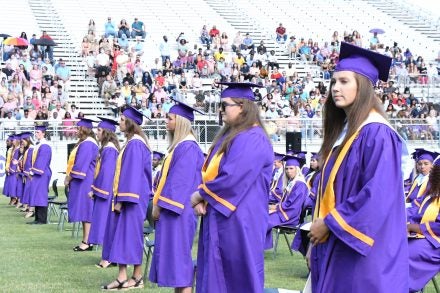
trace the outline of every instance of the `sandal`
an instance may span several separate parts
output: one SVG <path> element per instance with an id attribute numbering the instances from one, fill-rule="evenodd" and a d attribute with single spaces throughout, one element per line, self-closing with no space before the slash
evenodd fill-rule
<path id="1" fill-rule="evenodd" d="M 101 290 L 114 291 L 125 289 L 128 288 L 123 285 L 127 283 L 127 280 L 122 281 L 122 282 L 117 279 L 114 280 L 118 283 L 118 286 L 109 288 L 109 286 L 111 283 L 107 285 L 101 286 Z"/>
<path id="2" fill-rule="evenodd" d="M 144 288 L 143 278 L 144 277 L 140 276 L 139 279 L 137 279 L 133 276 L 130 278 L 136 282 L 132 285 L 127 287 L 129 290 L 133 289 L 137 289 Z"/>
<path id="3" fill-rule="evenodd" d="M 93 249 L 93 245 L 90 244 L 83 241 L 82 240 L 82 244 L 84 244 L 88 246 L 88 247 L 84 249 L 83 248 L 82 249 L 80 245 L 73 248 L 73 251 L 81 252 L 86 251 L 92 251 Z"/>
<path id="4" fill-rule="evenodd" d="M 96 267 L 104 269 L 106 268 L 118 266 L 116 265 L 118 264 L 109 262 L 106 266 L 104 266 L 100 263 L 95 264 Z"/>
<path id="5" fill-rule="evenodd" d="M 34 216 L 34 211 L 30 211 L 26 213 L 24 217 L 25 218 L 29 218 Z"/>

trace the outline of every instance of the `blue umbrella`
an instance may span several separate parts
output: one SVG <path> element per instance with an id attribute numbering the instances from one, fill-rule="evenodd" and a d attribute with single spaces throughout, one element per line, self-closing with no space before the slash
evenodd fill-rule
<path id="1" fill-rule="evenodd" d="M 373 33 L 382 34 L 386 32 L 382 29 L 378 28 L 374 28 L 372 29 L 368 32 Z"/>

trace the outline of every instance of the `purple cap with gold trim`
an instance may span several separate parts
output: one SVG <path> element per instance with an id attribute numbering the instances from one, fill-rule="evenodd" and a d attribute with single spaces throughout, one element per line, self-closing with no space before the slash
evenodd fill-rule
<path id="1" fill-rule="evenodd" d="M 362 48 L 342 41 L 340 50 L 339 61 L 335 68 L 334 72 L 343 71 L 351 71 L 367 77 L 372 83 L 374 87 L 378 80 L 387 81 L 392 60 L 390 57 L 368 50 Z"/>

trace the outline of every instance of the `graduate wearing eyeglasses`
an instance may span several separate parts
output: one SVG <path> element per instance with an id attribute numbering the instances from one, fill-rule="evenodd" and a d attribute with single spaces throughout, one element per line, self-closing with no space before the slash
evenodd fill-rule
<path id="1" fill-rule="evenodd" d="M 203 216 L 199 236 L 196 291 L 200 293 L 231 292 L 246 292 L 261 293 L 264 289 L 264 243 L 267 229 L 268 213 L 268 200 L 274 157 L 272 145 L 261 121 L 252 88 L 258 85 L 246 83 L 223 83 L 229 87 L 221 92 L 222 119 L 225 125 L 215 137 L 202 170 L 202 183 L 197 192 L 192 195 L 191 201 L 196 214 Z"/>

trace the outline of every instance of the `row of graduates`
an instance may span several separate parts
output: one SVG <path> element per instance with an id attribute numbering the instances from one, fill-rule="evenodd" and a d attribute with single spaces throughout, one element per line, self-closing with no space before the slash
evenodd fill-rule
<path id="1" fill-rule="evenodd" d="M 411 155 L 415 163 L 415 167 L 409 179 L 405 180 L 405 189 L 409 255 L 409 277 L 410 292 L 420 291 L 440 270 L 440 240 L 439 236 L 440 216 L 440 209 L 438 193 L 440 192 L 440 157 L 434 162 L 439 154 L 435 152 L 422 149 L 418 149 Z M 298 227 L 301 222 L 304 211 L 310 209 L 312 214 L 315 207 L 321 172 L 319 171 L 318 154 L 312 153 L 310 163 L 310 168 L 305 166 L 305 155 L 301 153 L 283 155 L 276 152 L 269 199 L 269 225 L 267 233 L 265 250 L 272 248 L 272 228 L 277 226 Z M 292 244 L 292 249 L 299 251 L 306 257 L 308 241 L 307 234 L 297 233 Z"/>
<path id="2" fill-rule="evenodd" d="M 143 226 L 149 202 L 152 202 L 152 216 L 155 221 L 155 245 L 149 279 L 161 286 L 175 288 L 176 292 L 190 292 L 194 281 L 194 264 L 191 253 L 198 222 L 198 216 L 202 216 L 198 247 L 196 285 L 199 292 L 262 292 L 264 285 L 264 241 L 266 234 L 268 217 L 267 206 L 273 159 L 273 148 L 260 120 L 258 109 L 253 100 L 252 85 L 229 83 L 221 95 L 224 126 L 214 141 L 206 159 L 197 142 L 191 124 L 194 119 L 194 109 L 181 101 L 172 106 L 168 114 L 166 126 L 169 136 L 169 145 L 160 170 L 153 176 L 152 164 L 157 169 L 158 156 L 151 151 L 139 125 L 142 123 L 142 113 L 131 107 L 124 109 L 119 122 L 119 128 L 127 138 L 125 145 L 119 149 L 114 133 L 117 122 L 101 118 L 97 132 L 100 148 L 93 135 L 93 120 L 83 119 L 77 123 L 79 141 L 69 156 L 65 184 L 68 190 L 69 222 L 83 222 L 83 241 L 73 249 L 79 252 L 91 250 L 94 244 L 102 245 L 102 259 L 98 266 L 104 268 L 116 263 L 120 268 L 115 280 L 100 288 L 104 290 L 134 289 L 144 287 L 141 268 L 143 252 Z M 127 265 L 134 265 L 132 277 L 128 278 Z M 234 247 L 233 252 L 226 251 L 230 246 Z"/>
<path id="3" fill-rule="evenodd" d="M 10 199 L 9 205 L 15 206 L 23 212 L 27 212 L 25 218 L 35 217 L 34 221 L 27 224 L 46 224 L 47 220 L 48 192 L 48 188 L 52 174 L 50 166 L 52 155 L 51 147 L 45 138 L 45 134 L 46 130 L 44 126 L 35 126 L 35 133 L 36 145 L 33 144 L 31 132 L 25 132 L 18 134 L 13 134 L 9 135 L 6 141 L 6 149 L 7 147 L 5 168 L 6 174 L 3 190 L 3 194 Z"/>

